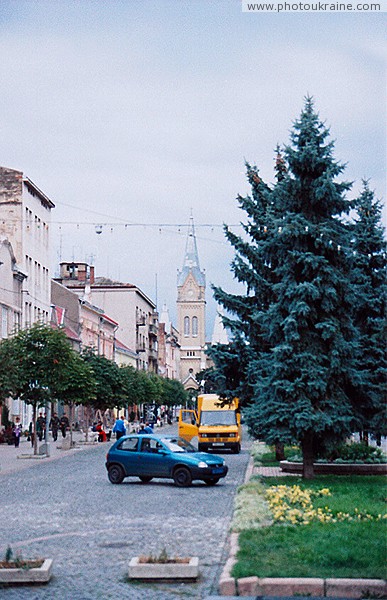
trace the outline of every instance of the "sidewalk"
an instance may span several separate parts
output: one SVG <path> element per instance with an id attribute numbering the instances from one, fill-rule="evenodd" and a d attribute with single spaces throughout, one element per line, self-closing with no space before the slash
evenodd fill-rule
<path id="1" fill-rule="evenodd" d="M 60 433 L 56 442 L 53 441 L 51 435 L 49 441 L 49 450 L 50 456 L 43 455 L 39 455 L 34 456 L 32 444 L 25 438 L 21 438 L 19 447 L 15 449 L 14 445 L 0 444 L 0 476 L 14 472 L 17 472 L 42 462 L 52 461 L 84 450 L 94 446 L 96 444 L 89 444 L 79 443 L 85 439 L 85 434 L 77 431 L 73 433 L 73 441 L 76 445 L 70 449 L 64 450 L 60 449 L 63 439 Z M 38 453 L 40 446 L 45 442 L 38 442 Z M 69 433 L 67 433 L 65 440 L 69 440 Z"/>
<path id="2" fill-rule="evenodd" d="M 12 445 L 4 444 L 0 444 L 0 476 L 15 472 L 21 471 L 27 468 L 43 462 L 57 460 L 69 455 L 84 451 L 97 445 L 105 445 L 107 450 L 116 439 L 112 436 L 111 442 L 97 443 L 85 442 L 85 433 L 76 430 L 73 434 L 74 447 L 70 449 L 61 449 L 63 439 L 59 431 L 58 440 L 54 442 L 50 433 L 49 442 L 49 450 L 50 456 L 43 455 L 39 455 L 34 456 L 32 447 L 30 442 L 24 437 L 20 440 L 20 444 L 17 449 Z M 155 435 L 170 434 L 176 435 L 177 431 L 176 424 L 162 426 L 154 430 Z M 45 442 L 38 442 L 38 452 L 40 447 Z M 93 433 L 89 432 L 89 440 L 92 440 Z M 70 436 L 68 431 L 65 440 L 69 440 Z"/>

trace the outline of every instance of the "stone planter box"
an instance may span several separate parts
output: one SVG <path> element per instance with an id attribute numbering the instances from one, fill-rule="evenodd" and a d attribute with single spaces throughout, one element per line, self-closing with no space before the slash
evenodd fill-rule
<path id="1" fill-rule="evenodd" d="M 176 563 L 172 562 L 160 563 L 140 563 L 140 557 L 133 557 L 129 563 L 128 575 L 130 579 L 133 579 L 147 581 L 169 581 L 173 580 L 186 581 L 193 581 L 197 579 L 199 575 L 199 561 L 198 557 L 190 557 L 187 563 Z"/>
<path id="2" fill-rule="evenodd" d="M 45 559 L 41 567 L 35 568 L 0 568 L 0 584 L 17 584 L 40 583 L 46 583 L 50 580 L 52 573 L 52 569 L 53 559 Z"/>
<path id="3" fill-rule="evenodd" d="M 348 475 L 356 474 L 359 475 L 387 475 L 387 463 L 381 463 L 370 464 L 362 463 L 314 463 L 314 468 L 315 474 L 325 474 Z M 297 474 L 302 474 L 303 468 L 302 463 L 295 462 L 291 462 L 284 460 L 286 461 L 280 461 L 281 470 L 285 472 Z"/>

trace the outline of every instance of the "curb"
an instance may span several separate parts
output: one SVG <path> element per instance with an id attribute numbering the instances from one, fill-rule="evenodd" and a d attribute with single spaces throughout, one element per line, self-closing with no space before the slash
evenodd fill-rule
<path id="1" fill-rule="evenodd" d="M 323 598 L 353 598 L 358 599 L 366 597 L 387 598 L 387 581 L 377 579 L 347 579 L 293 578 L 260 578 L 253 576 L 237 579 L 231 576 L 232 569 L 237 561 L 236 556 L 239 549 L 239 534 L 231 532 L 229 538 L 229 557 L 224 566 L 219 582 L 219 592 L 221 596 L 248 596 L 252 597 L 263 596 L 287 597 L 296 596 L 307 596 Z M 251 457 L 247 466 L 244 483 L 248 482 L 254 470 L 253 458 Z"/>

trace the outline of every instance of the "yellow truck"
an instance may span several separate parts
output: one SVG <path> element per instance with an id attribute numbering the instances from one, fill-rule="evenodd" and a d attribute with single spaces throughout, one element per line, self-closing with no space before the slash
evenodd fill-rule
<path id="1" fill-rule="evenodd" d="M 180 437 L 190 441 L 197 436 L 198 440 L 198 451 L 206 451 L 210 449 L 229 449 L 235 453 L 239 453 L 241 448 L 242 429 L 241 424 L 241 418 L 239 406 L 239 400 L 235 397 L 230 403 L 226 403 L 214 394 L 204 394 L 198 396 L 197 403 L 197 410 L 181 409 L 179 413 L 178 433 Z"/>

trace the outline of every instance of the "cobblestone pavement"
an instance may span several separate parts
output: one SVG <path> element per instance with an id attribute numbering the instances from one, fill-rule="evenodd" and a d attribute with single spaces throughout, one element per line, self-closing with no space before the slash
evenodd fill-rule
<path id="1" fill-rule="evenodd" d="M 30 587 L 5 587 L 0 590 L 0 597 L 5 600 L 52 600 L 58 598 L 65 600 L 105 600 L 123 598 L 134 600 L 159 600 L 200 599 L 218 592 L 218 583 L 221 571 L 228 556 L 227 537 L 236 489 L 243 481 L 249 458 L 247 439 L 240 455 L 224 455 L 230 470 L 228 476 L 215 487 L 209 487 L 197 481 L 191 488 L 176 488 L 170 480 L 154 480 L 146 486 L 134 478 L 127 479 L 121 485 L 113 486 L 108 482 L 104 461 L 108 444 L 101 444 L 81 450 L 62 451 L 48 459 L 14 460 L 16 448 L 0 448 L 0 510 L 1 532 L 0 557 L 9 544 L 15 552 L 20 550 L 25 557 L 46 556 L 54 559 L 53 578 L 49 584 Z M 127 564 L 131 557 L 140 554 L 159 554 L 164 547 L 170 555 L 199 555 L 201 576 L 197 583 L 139 584 L 130 583 L 126 578 Z M 14 456 L 5 460 L 5 452 Z"/>

